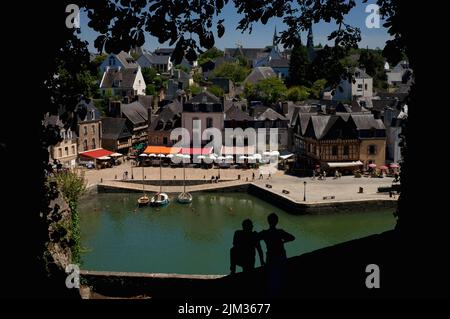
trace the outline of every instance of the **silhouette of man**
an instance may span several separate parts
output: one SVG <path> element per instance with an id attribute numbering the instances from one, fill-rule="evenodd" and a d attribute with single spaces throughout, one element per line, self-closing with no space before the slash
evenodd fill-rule
<path id="1" fill-rule="evenodd" d="M 255 268 L 255 249 L 257 250 L 259 257 L 261 265 L 264 265 L 263 253 L 261 247 L 257 232 L 253 231 L 253 222 L 249 219 L 247 219 L 242 222 L 242 230 L 237 230 L 234 235 L 233 242 L 233 246 L 230 251 L 230 270 L 233 275 L 236 270 L 236 265 L 242 266 L 243 273 Z"/>
<path id="2" fill-rule="evenodd" d="M 272 296 L 279 296 L 282 290 L 283 282 L 283 274 L 285 271 L 285 266 L 287 259 L 284 243 L 290 242 L 295 240 L 294 236 L 281 229 L 276 228 L 278 221 L 278 217 L 275 213 L 271 213 L 268 217 L 269 229 L 261 231 L 258 236 L 260 240 L 264 240 L 266 247 L 266 263 L 268 267 L 269 293 Z"/>

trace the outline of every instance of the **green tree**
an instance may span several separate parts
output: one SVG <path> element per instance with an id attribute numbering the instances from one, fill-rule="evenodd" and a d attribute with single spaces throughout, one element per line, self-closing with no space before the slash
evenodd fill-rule
<path id="1" fill-rule="evenodd" d="M 244 91 L 248 100 L 259 100 L 265 103 L 270 104 L 274 103 L 280 100 L 285 94 L 287 89 L 285 85 L 282 80 L 277 77 L 272 77 L 258 81 L 254 86 L 249 84 L 245 86 Z"/>
<path id="2" fill-rule="evenodd" d="M 144 78 L 144 80 L 146 84 L 150 84 L 153 83 L 158 73 L 156 69 L 149 67 L 145 67 L 147 68 L 142 68 L 142 70 L 141 71 Z"/>
<path id="3" fill-rule="evenodd" d="M 385 73 L 384 68 L 385 60 L 380 50 L 371 50 L 367 49 L 361 51 L 359 57 L 358 62 L 361 67 L 365 68 L 366 73 L 373 78 L 374 87 L 378 89 L 387 89 L 387 77 Z"/>
<path id="4" fill-rule="evenodd" d="M 323 92 L 325 88 L 327 81 L 324 79 L 318 79 L 320 80 L 316 80 L 311 87 L 310 91 L 310 95 L 311 97 L 316 99 L 320 99 Z"/>
<path id="5" fill-rule="evenodd" d="M 227 78 L 231 80 L 236 84 L 243 82 L 250 72 L 250 68 L 242 66 L 237 63 L 223 63 L 217 68 L 213 71 L 213 77 L 222 77 Z"/>
<path id="6" fill-rule="evenodd" d="M 57 187 L 69 205 L 71 212 L 71 228 L 68 232 L 71 244 L 70 246 L 72 254 L 72 261 L 75 263 L 80 263 L 81 242 L 80 233 L 79 218 L 77 208 L 79 199 L 86 191 L 86 181 L 83 174 L 80 174 L 75 171 L 68 170 L 64 170 L 54 174 L 54 175 L 49 178 L 47 182 L 49 186 L 53 183 L 55 183 Z"/>
<path id="7" fill-rule="evenodd" d="M 202 92 L 202 88 L 197 86 L 193 86 L 189 88 L 189 89 L 192 94 L 193 95 L 197 95 L 201 93 Z"/>
<path id="8" fill-rule="evenodd" d="M 215 85 L 211 85 L 213 86 L 208 87 L 208 91 L 214 95 L 218 97 L 222 97 L 224 94 L 224 90 L 220 87 Z"/>
<path id="9" fill-rule="evenodd" d="M 211 61 L 218 57 L 220 57 L 224 55 L 224 52 L 220 50 L 215 47 L 213 47 L 207 50 L 199 56 L 198 60 L 198 64 L 201 65 L 209 61 Z"/>
<path id="10" fill-rule="evenodd" d="M 185 73 L 189 73 L 190 72 L 189 68 L 184 65 L 178 64 L 180 65 L 177 65 L 173 68 L 176 69 L 181 70 L 185 72 Z"/>
<path id="11" fill-rule="evenodd" d="M 384 70 L 384 62 L 385 64 L 384 58 L 383 58 L 381 53 L 378 53 L 374 51 L 370 50 L 366 49 L 368 50 L 361 50 L 358 62 L 360 66 L 365 68 L 366 73 L 372 77 L 376 77 L 377 73 Z"/>
<path id="12" fill-rule="evenodd" d="M 155 85 L 153 84 L 148 84 L 146 87 L 146 95 L 155 95 L 156 91 Z"/>
<path id="13" fill-rule="evenodd" d="M 96 55 L 94 59 L 93 59 L 91 63 L 93 63 L 97 70 L 103 62 L 108 56 L 108 55 L 103 53 L 103 54 Z"/>
<path id="14" fill-rule="evenodd" d="M 293 86 L 286 91 L 286 97 L 289 101 L 293 101 L 294 102 L 306 100 L 310 95 L 310 90 L 307 88 L 303 86 Z"/>
<path id="15" fill-rule="evenodd" d="M 294 46 L 292 51 L 291 56 L 289 67 L 289 72 L 288 76 L 287 81 L 288 86 L 294 86 L 298 85 L 309 86 L 311 82 L 309 76 L 308 77 L 311 62 L 310 61 L 306 47 L 298 40 Z"/>

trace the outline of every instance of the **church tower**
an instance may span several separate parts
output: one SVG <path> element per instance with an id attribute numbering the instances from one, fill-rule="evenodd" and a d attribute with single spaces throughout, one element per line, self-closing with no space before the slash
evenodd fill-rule
<path id="1" fill-rule="evenodd" d="M 273 42 L 272 44 L 274 48 L 277 47 L 277 32 L 276 27 L 275 25 L 273 37 Z"/>
<path id="2" fill-rule="evenodd" d="M 311 61 L 313 60 L 315 56 L 314 44 L 313 35 L 312 26 L 311 24 L 308 31 L 307 40 L 307 46 L 306 44 L 308 54 Z"/>

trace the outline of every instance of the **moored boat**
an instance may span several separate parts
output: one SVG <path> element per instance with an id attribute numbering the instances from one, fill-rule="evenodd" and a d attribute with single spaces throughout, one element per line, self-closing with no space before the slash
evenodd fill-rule
<path id="1" fill-rule="evenodd" d="M 152 197 L 150 201 L 150 204 L 153 206 L 164 206 L 168 204 L 169 202 L 169 198 L 167 194 L 165 193 L 158 193 Z"/>
<path id="2" fill-rule="evenodd" d="M 192 202 L 193 198 L 191 194 L 190 193 L 182 192 L 184 193 L 180 193 L 177 199 L 179 203 L 184 204 L 188 204 Z"/>
<path id="3" fill-rule="evenodd" d="M 138 198 L 138 203 L 139 207 L 146 206 L 150 203 L 150 198 L 147 196 L 145 195 Z"/>

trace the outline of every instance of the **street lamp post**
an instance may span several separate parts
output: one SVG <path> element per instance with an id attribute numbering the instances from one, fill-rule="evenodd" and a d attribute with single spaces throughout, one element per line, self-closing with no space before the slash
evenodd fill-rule
<path id="1" fill-rule="evenodd" d="M 304 183 L 304 197 L 303 201 L 306 201 L 306 186 L 307 182 L 305 180 Z"/>

